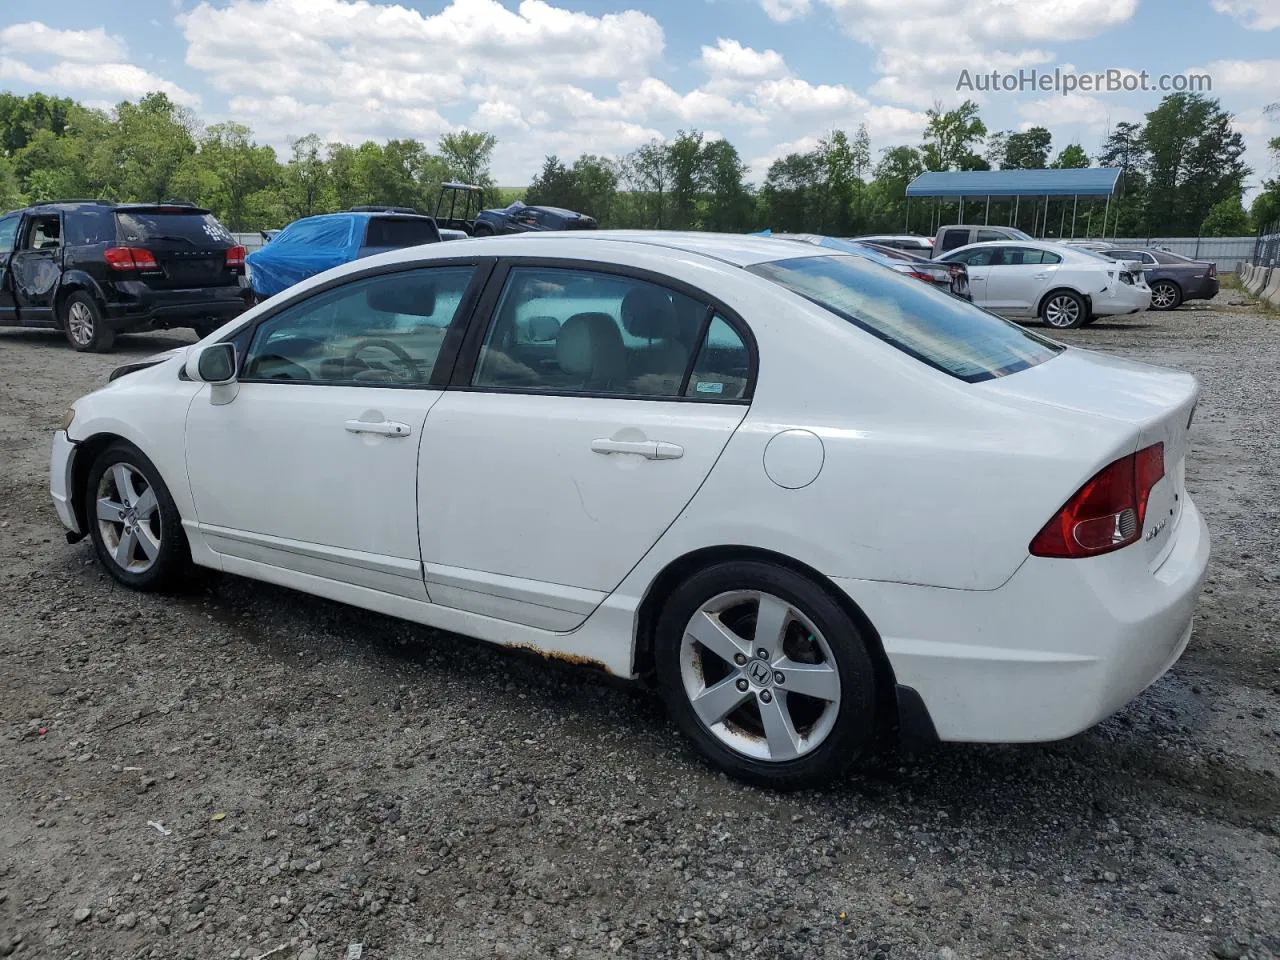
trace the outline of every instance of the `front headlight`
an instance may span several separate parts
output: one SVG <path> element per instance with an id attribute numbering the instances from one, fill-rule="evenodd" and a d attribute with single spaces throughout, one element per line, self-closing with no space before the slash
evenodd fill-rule
<path id="1" fill-rule="evenodd" d="M 76 412 L 75 407 L 71 406 L 65 413 L 59 429 L 65 432 L 68 431 L 74 420 Z"/>

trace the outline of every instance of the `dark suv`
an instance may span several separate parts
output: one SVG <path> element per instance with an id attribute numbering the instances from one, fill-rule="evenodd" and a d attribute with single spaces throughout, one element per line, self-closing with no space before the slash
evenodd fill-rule
<path id="1" fill-rule="evenodd" d="M 244 279 L 245 251 L 207 210 L 185 204 L 120 204 L 96 199 L 44 203 L 0 216 L 0 325 L 62 329 L 75 350 L 108 351 L 118 333 L 173 327 L 191 327 L 201 337 L 241 313 L 251 303 Z"/>

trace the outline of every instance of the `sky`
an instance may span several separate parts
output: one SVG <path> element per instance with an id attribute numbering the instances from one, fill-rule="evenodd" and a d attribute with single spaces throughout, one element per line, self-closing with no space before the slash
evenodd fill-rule
<path id="1" fill-rule="evenodd" d="M 432 143 L 442 133 L 461 128 L 489 130 L 498 137 L 492 171 L 500 185 L 526 185 L 550 152 L 570 161 L 583 152 L 618 156 L 650 139 L 693 128 L 735 143 L 758 182 L 773 158 L 813 146 L 827 131 L 867 125 L 875 155 L 890 145 L 919 143 L 928 107 L 976 99 L 992 131 L 1045 125 L 1054 133 L 1054 151 L 1076 141 L 1092 156 L 1112 125 L 1139 119 L 1161 99 L 1161 92 L 956 91 L 960 75 L 1025 70 L 1166 74 L 1205 73 L 1246 139 L 1252 193 L 1261 179 L 1280 175 L 1264 149 L 1268 138 L 1280 135 L 1280 115 L 1264 114 L 1264 106 L 1280 99 L 1280 0 L 522 0 L 132 0 L 124 5 L 80 0 L 38 5 L 6 0 L 0 4 L 0 89 L 66 95 L 102 108 L 156 89 L 193 108 L 206 124 L 233 118 L 252 127 L 256 138 L 286 153 L 290 139 L 310 132 L 350 142 L 408 136 Z"/>

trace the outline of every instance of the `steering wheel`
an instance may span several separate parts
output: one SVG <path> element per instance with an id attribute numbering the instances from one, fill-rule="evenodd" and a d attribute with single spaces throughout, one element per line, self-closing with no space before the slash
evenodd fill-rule
<path id="1" fill-rule="evenodd" d="M 381 348 L 393 354 L 395 361 L 407 371 L 407 375 L 398 378 L 408 382 L 414 382 L 421 379 L 421 371 L 418 363 L 401 347 L 393 341 L 383 338 L 369 338 L 361 341 L 353 346 L 348 352 L 345 359 L 348 364 L 358 360 L 361 353 L 370 348 Z"/>

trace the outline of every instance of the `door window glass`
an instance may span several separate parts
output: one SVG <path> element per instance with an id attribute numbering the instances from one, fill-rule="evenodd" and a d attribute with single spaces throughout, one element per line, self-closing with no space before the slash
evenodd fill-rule
<path id="1" fill-rule="evenodd" d="M 975 267 L 985 267 L 1000 262 L 1001 247 L 986 247 L 971 250 L 948 259 L 955 259 Z"/>
<path id="2" fill-rule="evenodd" d="M 17 230 L 20 220 L 20 215 L 14 215 L 0 219 L 0 253 L 9 253 L 13 248 Z"/>
<path id="3" fill-rule="evenodd" d="M 730 357 L 735 340 L 739 351 L 745 351 L 741 338 L 721 331 L 733 329 L 725 320 L 716 328 L 716 344 L 697 360 L 708 384 L 720 380 L 722 388 L 695 386 L 702 380 L 687 379 L 707 313 L 707 306 L 691 297 L 642 280 L 587 271 L 519 267 L 511 269 L 476 366 L 472 384 L 479 387 L 563 394 L 595 394 L 644 397 L 680 397 L 715 400 L 744 397 L 747 388 L 744 365 Z"/>
<path id="4" fill-rule="evenodd" d="M 939 248 L 944 251 L 953 249 L 968 243 L 970 232 L 968 228 L 963 228 L 959 229 L 950 229 L 943 231 L 942 242 Z"/>
<path id="5" fill-rule="evenodd" d="M 50 249 L 59 247 L 61 233 L 60 228 L 60 219 L 56 215 L 33 218 L 31 226 L 27 232 L 24 249 Z"/>
<path id="6" fill-rule="evenodd" d="M 1054 264 L 1060 263 L 1062 258 L 1058 254 L 1048 251 L 1030 248 L 1008 248 L 1007 253 L 1011 258 L 1007 261 L 1012 264 L 1031 265 Z"/>
<path id="7" fill-rule="evenodd" d="M 1010 238 L 1006 234 L 1000 231 L 985 229 L 978 229 L 976 237 L 976 242 L 985 242 L 1005 240 Z"/>
<path id="8" fill-rule="evenodd" d="M 283 380 L 355 385 L 427 386 L 442 348 L 447 329 L 454 320 L 475 268 L 468 265 L 418 269 L 357 280 L 324 292 L 292 306 L 262 323 L 255 332 L 246 355 L 243 378 L 247 380 Z"/>
<path id="9" fill-rule="evenodd" d="M 750 373 L 750 353 L 740 334 L 725 318 L 717 314 L 713 318 L 699 351 L 685 393 L 687 397 L 724 400 L 739 399 L 744 396 Z"/>

